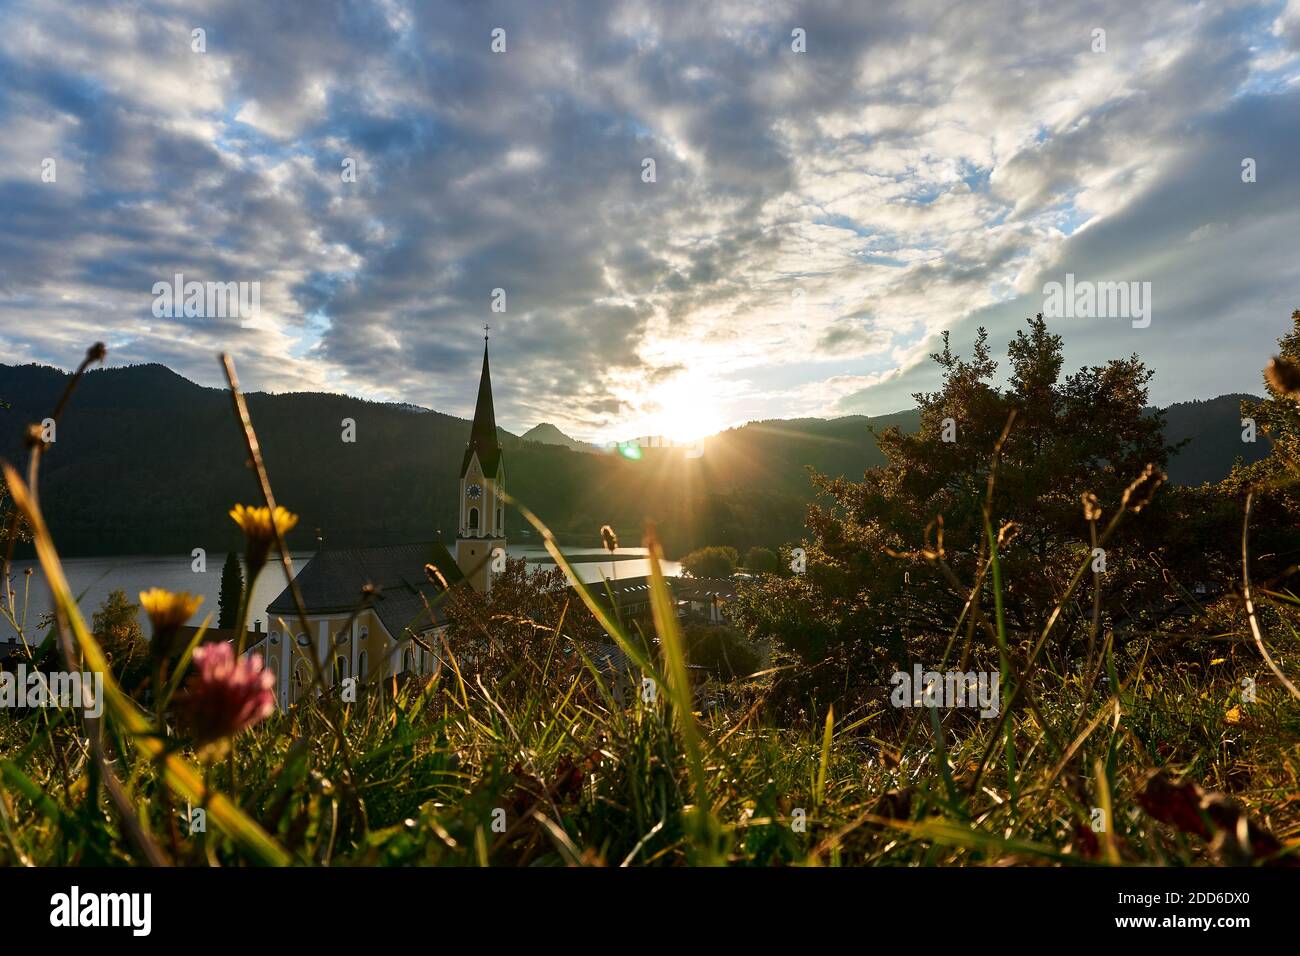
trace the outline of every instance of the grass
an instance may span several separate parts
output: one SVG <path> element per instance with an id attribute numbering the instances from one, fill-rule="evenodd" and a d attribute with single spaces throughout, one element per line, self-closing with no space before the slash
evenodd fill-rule
<path id="1" fill-rule="evenodd" d="M 199 798 L 181 773 L 162 778 L 149 751 L 123 747 L 117 762 L 139 821 L 176 863 L 205 865 L 208 849 L 223 863 L 495 865 L 729 863 L 739 865 L 1098 863 L 1079 835 L 1094 805 L 1106 809 L 1105 860 L 1181 865 L 1210 861 L 1207 845 L 1153 820 L 1133 800 L 1153 756 L 1216 789 L 1229 790 L 1280 837 L 1295 837 L 1298 758 L 1291 744 L 1300 729 L 1300 713 L 1286 694 L 1262 692 L 1245 727 L 1224 720 L 1233 679 L 1188 671 L 1175 682 L 1142 676 L 1102 703 L 1068 770 L 1062 773 L 1031 719 L 1008 721 L 1018 754 L 1017 801 L 994 773 L 974 792 L 964 789 L 993 729 L 986 720 L 960 729 L 941 727 L 895 760 L 885 756 L 904 732 L 880 716 L 847 733 L 829 715 L 823 729 L 796 730 L 739 722 L 738 708 L 698 716 L 702 796 L 691 776 L 691 757 L 667 701 L 616 704 L 593 677 L 554 697 L 538 690 L 504 706 L 488 690 L 444 672 L 424 684 L 406 683 L 393 695 L 375 693 L 344 709 L 344 729 L 355 757 L 356 788 L 367 812 L 364 824 L 340 791 L 349 769 L 316 703 L 272 718 L 240 737 L 237 774 L 242 788 L 230 822 L 214 821 L 209 842 L 185 835 L 171 848 L 157 792 L 166 785 L 180 802 Z M 88 796 L 87 753 L 66 719 L 46 729 L 32 716 L 0 723 L 0 800 L 4 821 L 0 863 L 127 865 L 146 861 L 109 808 Z M 1059 697 L 1044 696 L 1044 717 L 1064 727 L 1076 716 L 1065 702 L 1080 689 L 1066 682 Z M 237 821 L 250 818 L 264 837 L 241 841 Z M 75 777 L 64 776 L 54 749 L 62 750 Z M 792 826 L 796 809 L 804 809 L 803 832 Z M 124 726 L 114 734 L 124 743 L 136 733 Z M 213 786 L 227 782 L 219 764 Z M 701 806 L 713 827 L 700 825 Z"/>
<path id="2" fill-rule="evenodd" d="M 489 686 L 447 646 L 432 677 L 369 685 L 354 704 L 322 693 L 241 733 L 227 760 L 209 760 L 107 680 L 105 715 L 96 722 L 65 708 L 0 714 L 0 865 L 740 865 L 1192 865 L 1229 862 L 1276 864 L 1300 860 L 1300 705 L 1280 680 L 1268 678 L 1246 637 L 1220 658 L 1162 660 L 1149 643 L 1099 641 L 1094 656 L 1078 673 L 1058 668 L 1008 636 L 1001 613 L 997 531 L 989 523 L 987 566 L 995 597 L 993 622 L 1004 682 L 1000 717 L 981 720 L 972 710 L 894 709 L 885 698 L 860 712 L 814 714 L 793 726 L 775 723 L 764 704 L 774 671 L 709 689 L 714 704 L 704 709 L 688 678 L 684 648 L 650 533 L 653 642 L 623 627 L 584 586 L 575 591 L 656 692 L 621 694 L 567 635 L 565 619 L 537 623 L 535 653 L 523 654 L 510 678 Z M 7 467 L 6 482 L 27 519 L 58 610 L 54 626 L 31 640 L 31 658 L 54 653 L 77 669 L 107 670 L 107 662 L 64 578 L 34 490 L 41 449 L 35 449 L 27 481 Z M 1209 793 L 1186 814 L 1161 799 L 1151 783 L 1155 769 L 1196 781 Z M 1226 805 L 1271 839 L 1243 844 L 1245 829 L 1223 823 Z M 232 393 L 259 470 L 260 454 L 231 370 Z M 525 510 L 561 569 L 573 571 L 542 523 Z M 191 833 L 188 823 L 195 807 L 207 810 L 207 831 Z M 1258 680 L 1257 700 L 1241 704 L 1241 680 Z M 17 624 L 22 614 L 11 596 L 4 612 Z M 258 471 L 266 503 L 274 502 L 264 470 Z"/>

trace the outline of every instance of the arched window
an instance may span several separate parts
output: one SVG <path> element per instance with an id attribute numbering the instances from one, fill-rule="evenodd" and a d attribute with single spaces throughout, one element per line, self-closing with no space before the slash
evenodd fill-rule
<path id="1" fill-rule="evenodd" d="M 295 667 L 293 672 L 294 676 L 294 694 L 295 698 L 301 695 L 305 690 L 309 683 L 308 669 L 305 662 L 299 661 Z"/>
<path id="2" fill-rule="evenodd" d="M 403 656 L 403 672 L 410 673 L 414 671 L 414 657 L 412 649 L 409 647 L 405 649 Z"/>
<path id="3" fill-rule="evenodd" d="M 334 683 L 338 683 L 349 676 L 349 663 L 346 657 L 340 655 L 335 658 L 334 663 Z"/>
<path id="4" fill-rule="evenodd" d="M 268 658 L 266 662 L 267 670 L 272 674 L 277 690 L 278 688 L 278 678 L 279 662 L 278 657 L 273 655 Z"/>
<path id="5" fill-rule="evenodd" d="M 477 508 L 471 508 L 469 512 L 469 529 L 472 531 L 477 531 L 479 526 L 479 512 Z"/>
<path id="6" fill-rule="evenodd" d="M 504 515 L 502 507 L 498 507 L 497 511 L 496 530 L 498 534 L 504 534 Z"/>
<path id="7" fill-rule="evenodd" d="M 361 650 L 358 656 L 358 670 L 357 675 L 360 682 L 364 682 L 367 679 L 368 665 L 367 651 Z"/>

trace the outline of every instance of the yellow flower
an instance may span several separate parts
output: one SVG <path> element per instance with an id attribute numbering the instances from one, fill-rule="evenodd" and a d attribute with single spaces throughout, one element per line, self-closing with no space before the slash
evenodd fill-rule
<path id="1" fill-rule="evenodd" d="M 203 596 L 194 596 L 187 592 L 175 593 L 159 588 L 154 588 L 140 593 L 140 601 L 156 631 L 176 628 L 186 623 L 195 613 L 204 600 Z"/>
<path id="2" fill-rule="evenodd" d="M 277 506 L 274 513 L 274 523 L 269 509 L 265 507 L 251 507 L 240 504 L 230 511 L 230 516 L 240 527 L 249 541 L 264 541 L 268 544 L 276 539 L 278 533 L 286 533 L 298 523 L 298 516 L 291 513 L 284 508 Z"/>
<path id="3" fill-rule="evenodd" d="M 194 596 L 187 592 L 175 593 L 159 588 L 154 588 L 139 593 L 140 601 L 153 626 L 153 637 L 150 647 L 155 656 L 165 658 L 174 651 L 175 636 L 179 630 L 195 613 L 204 600 L 202 596 Z"/>
<path id="4" fill-rule="evenodd" d="M 274 514 L 266 507 L 251 507 L 240 504 L 230 511 L 230 515 L 244 533 L 247 542 L 246 559 L 249 571 L 249 588 L 264 564 L 272 543 L 276 541 L 278 534 L 285 534 L 298 523 L 298 516 L 277 505 Z"/>

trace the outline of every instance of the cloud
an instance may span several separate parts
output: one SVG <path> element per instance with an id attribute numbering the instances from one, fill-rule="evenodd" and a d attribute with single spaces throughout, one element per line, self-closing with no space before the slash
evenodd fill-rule
<path id="1" fill-rule="evenodd" d="M 891 336 L 886 332 L 877 331 L 873 327 L 870 316 L 848 316 L 836 320 L 820 334 L 817 340 L 816 347 L 819 352 L 830 355 L 859 353 L 863 354 L 882 350 L 890 344 Z"/>
<path id="2" fill-rule="evenodd" d="M 1062 274 L 1153 282 L 1156 315 L 1148 330 L 1080 321 L 1063 328 L 1070 361 L 1091 363 L 1137 350 L 1157 371 L 1154 397 L 1164 401 L 1255 387 L 1259 365 L 1300 299 L 1295 111 L 1300 67 L 1296 0 L 1215 8 L 1178 3 L 938 4 L 484 2 L 158 2 L 115 13 L 90 3 L 12 3 L 0 55 L 0 360 L 71 365 L 96 338 L 109 342 L 112 362 L 161 361 L 206 384 L 218 383 L 217 351 L 231 350 L 251 388 L 337 390 L 468 413 L 485 324 L 490 324 L 499 421 L 518 430 L 545 419 L 585 438 L 618 435 L 636 409 L 669 406 L 684 374 L 723 421 L 899 409 L 935 380 L 927 355 L 944 328 L 959 346 L 982 323 L 999 343 L 1041 305 L 1041 284 Z M 259 281 L 263 314 L 250 329 L 228 319 L 155 319 L 150 288 L 179 272 L 198 281 Z M 1257 182 L 1240 181 L 1243 158 L 1256 159 Z M 806 30 L 807 53 L 792 52 L 792 28 Z M 492 30 L 505 29 L 506 52 L 491 52 Z M 43 159 L 56 160 L 57 181 L 41 181 Z M 206 53 L 191 49 L 194 28 L 206 30 Z M 506 290 L 506 312 L 492 312 L 494 289 Z M 1106 30 L 1106 52 L 1093 52 L 1094 29 Z M 655 182 L 643 181 L 644 159 L 655 160 Z"/>

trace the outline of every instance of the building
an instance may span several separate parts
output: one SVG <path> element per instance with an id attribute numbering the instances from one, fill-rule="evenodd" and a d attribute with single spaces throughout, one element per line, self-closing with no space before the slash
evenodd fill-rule
<path id="1" fill-rule="evenodd" d="M 261 655 L 276 679 L 277 699 L 282 711 L 294 703 L 313 683 L 312 645 L 324 667 L 323 683 L 330 688 L 351 677 L 359 685 L 400 675 L 432 673 L 435 663 L 429 648 L 438 648 L 446 623 L 441 604 L 446 586 L 469 585 L 484 593 L 490 591 L 494 574 L 504 566 L 505 545 L 504 457 L 497 438 L 486 334 L 483 363 L 473 422 L 463 458 L 459 486 L 459 521 L 454 553 L 440 541 L 371 548 L 333 549 L 322 546 L 294 579 L 306 610 L 305 628 L 288 587 L 266 608 L 270 625 L 264 638 L 248 649 Z M 431 565 L 437 574 L 425 571 Z"/>
<path id="2" fill-rule="evenodd" d="M 729 578 L 666 578 L 666 584 L 678 617 L 683 619 L 718 624 L 725 622 L 724 609 L 729 602 L 735 599 L 737 592 L 736 583 Z M 649 621 L 651 617 L 650 579 L 647 575 L 587 585 L 594 599 L 608 610 L 614 610 L 623 621 Z"/>
<path id="3" fill-rule="evenodd" d="M 724 609 L 738 595 L 735 581 L 729 578 L 680 578 L 673 581 L 670 585 L 679 605 L 679 614 L 685 617 L 698 619 L 711 624 L 719 624 L 725 622 Z"/>
<path id="4" fill-rule="evenodd" d="M 483 362 L 471 434 L 463 457 L 459 487 L 459 516 L 455 558 L 465 578 L 481 593 L 490 593 L 494 566 L 499 569 L 506 550 L 504 486 L 504 458 L 498 441 L 491 385 L 486 335 Z"/>

